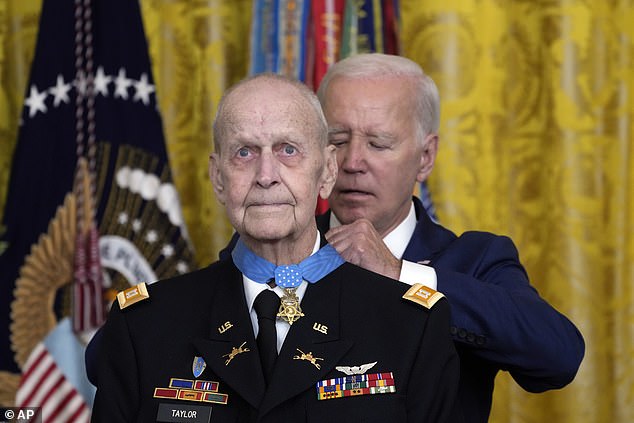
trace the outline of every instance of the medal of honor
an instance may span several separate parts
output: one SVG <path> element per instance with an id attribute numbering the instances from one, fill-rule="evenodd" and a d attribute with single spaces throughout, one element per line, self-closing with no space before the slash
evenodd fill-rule
<path id="1" fill-rule="evenodd" d="M 232 258 L 237 268 L 252 281 L 266 285 L 274 279 L 276 285 L 284 290 L 277 316 L 291 325 L 304 315 L 301 309 L 299 298 L 296 291 L 304 280 L 312 284 L 323 278 L 345 262 L 332 246 L 327 245 L 297 264 L 286 264 L 276 265 L 257 255 L 247 248 L 242 239 L 238 239 L 235 247 L 231 253 Z M 319 326 L 316 330 L 326 334 L 327 326 Z"/>
<path id="2" fill-rule="evenodd" d="M 279 310 L 277 317 L 280 317 L 291 325 L 300 318 L 304 316 L 301 309 L 298 298 L 295 292 L 297 288 L 284 288 L 284 294 L 281 298 L 281 302 Z"/>

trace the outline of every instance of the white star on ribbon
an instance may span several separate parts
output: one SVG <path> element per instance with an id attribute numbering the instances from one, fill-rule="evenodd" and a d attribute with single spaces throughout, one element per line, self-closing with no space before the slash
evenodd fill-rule
<path id="1" fill-rule="evenodd" d="M 134 82 L 134 87 L 136 91 L 133 98 L 134 101 L 142 100 L 143 104 L 148 105 L 150 100 L 150 94 L 155 91 L 154 85 L 148 83 L 148 79 L 147 75 L 143 73 L 139 81 Z"/>
<path id="2" fill-rule="evenodd" d="M 94 84 L 95 95 L 103 94 L 104 98 L 108 96 L 108 84 L 112 81 L 113 77 L 105 75 L 103 67 L 98 67 L 97 73 L 95 77 Z"/>
<path id="3" fill-rule="evenodd" d="M 132 84 L 132 80 L 127 78 L 125 69 L 121 68 L 119 71 L 118 75 L 115 80 L 115 90 L 114 97 L 117 98 L 119 97 L 123 99 L 128 99 L 128 94 L 127 90 Z"/>
<path id="4" fill-rule="evenodd" d="M 65 103 L 69 103 L 70 101 L 68 94 L 71 89 L 71 83 L 64 83 L 63 75 L 58 75 L 57 78 L 56 86 L 50 88 L 49 91 L 54 97 L 54 107 L 58 107 L 60 103 L 64 102 Z"/>
<path id="5" fill-rule="evenodd" d="M 29 107 L 29 117 L 33 117 L 38 111 L 45 113 L 47 112 L 47 108 L 44 102 L 47 96 L 46 90 L 42 92 L 38 92 L 37 87 L 33 84 L 30 88 L 30 92 L 29 96 L 25 101 L 25 105 Z"/>

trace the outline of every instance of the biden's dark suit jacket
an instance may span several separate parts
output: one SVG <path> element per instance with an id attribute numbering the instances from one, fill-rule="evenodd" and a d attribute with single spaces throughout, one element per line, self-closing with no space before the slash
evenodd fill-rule
<path id="1" fill-rule="evenodd" d="M 98 375 L 98 387 L 93 412 L 93 422 L 155 422 L 160 403 L 177 410 L 182 405 L 211 407 L 211 422 L 318 422 L 333 421 L 374 422 L 455 422 L 454 399 L 457 391 L 459 375 L 458 357 L 449 333 L 449 307 L 446 299 L 441 299 L 430 309 L 402 298 L 409 286 L 346 263 L 315 284 L 309 285 L 301 303 L 305 315 L 292 325 L 281 350 L 268 389 L 265 384 L 252 327 L 245 301 L 241 274 L 229 258 L 187 275 L 149 285 L 150 298 L 122 309 L 115 303 L 100 335 Z M 397 392 L 318 400 L 316 383 L 321 380 L 345 376 L 336 366 L 357 366 L 377 362 L 367 373 L 393 372 Z M 168 387 L 171 378 L 196 379 L 219 382 L 218 392 L 229 395 L 225 405 L 153 398 L 155 388 Z M 207 369 L 197 378 L 192 375 L 192 363 L 195 356 L 203 356 Z M 236 355 L 228 364 L 226 355 L 242 345 L 250 351 Z M 315 360 L 319 368 L 309 361 L 295 358 L 301 355 L 300 350 L 322 360 Z"/>
<path id="2" fill-rule="evenodd" d="M 485 232 L 468 231 L 459 236 L 430 220 L 418 198 L 413 198 L 418 222 L 402 259 L 432 266 L 437 273 L 437 289 L 446 296 L 451 306 L 451 332 L 461 360 L 461 375 L 458 399 L 466 422 L 481 423 L 487 422 L 490 413 L 495 376 L 499 370 L 507 370 L 520 386 L 531 393 L 564 387 L 574 379 L 584 354 L 584 341 L 579 331 L 568 319 L 546 302 L 530 284 L 525 270 L 519 260 L 518 251 L 510 238 Z M 322 234 L 329 229 L 330 211 L 316 219 Z"/>

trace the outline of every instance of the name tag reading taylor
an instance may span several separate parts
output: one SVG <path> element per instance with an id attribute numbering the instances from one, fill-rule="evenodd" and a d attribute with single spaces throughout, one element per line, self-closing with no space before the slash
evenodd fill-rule
<path id="1" fill-rule="evenodd" d="M 212 407 L 208 406 L 197 406 L 161 403 L 158 410 L 157 417 L 157 422 L 199 423 L 209 423 L 212 411 Z"/>

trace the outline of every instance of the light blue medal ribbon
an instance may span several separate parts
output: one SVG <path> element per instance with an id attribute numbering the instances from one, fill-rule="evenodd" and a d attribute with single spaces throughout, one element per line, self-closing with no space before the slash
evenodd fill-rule
<path id="1" fill-rule="evenodd" d="M 265 284 L 274 278 L 277 285 L 286 288 L 297 288 L 301 283 L 303 279 L 311 283 L 317 282 L 344 263 L 344 260 L 329 243 L 298 264 L 281 265 L 277 266 L 252 252 L 239 238 L 231 254 L 234 262 L 238 269 L 250 279 L 258 283 Z"/>
<path id="2" fill-rule="evenodd" d="M 231 254 L 237 268 L 250 279 L 258 283 L 265 284 L 274 278 L 277 285 L 284 288 L 284 295 L 281 299 L 280 309 L 278 315 L 290 324 L 297 320 L 304 315 L 299 305 L 299 300 L 295 292 L 303 279 L 314 284 L 344 263 L 343 259 L 332 246 L 328 244 L 298 264 L 282 265 L 278 266 L 254 254 L 239 238 Z"/>

